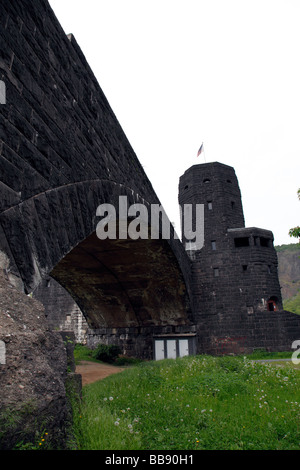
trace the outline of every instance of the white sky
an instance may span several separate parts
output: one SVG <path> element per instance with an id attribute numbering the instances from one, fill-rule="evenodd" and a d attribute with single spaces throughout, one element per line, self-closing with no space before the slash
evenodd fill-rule
<path id="1" fill-rule="evenodd" d="M 242 195 L 246 227 L 254 226 L 274 231 L 275 244 L 297 243 L 287 235 L 290 228 L 300 225 L 300 202 L 297 197 L 297 191 L 300 186 L 299 164 L 300 148 L 300 0 L 49 0 L 51 5 L 66 34 L 73 33 L 121 125 L 149 178 L 171 221 L 175 223 L 176 231 L 180 234 L 178 202 L 178 179 L 191 165 L 216 161 L 235 167 Z M 205 154 L 197 158 L 197 150 L 203 141 Z"/>

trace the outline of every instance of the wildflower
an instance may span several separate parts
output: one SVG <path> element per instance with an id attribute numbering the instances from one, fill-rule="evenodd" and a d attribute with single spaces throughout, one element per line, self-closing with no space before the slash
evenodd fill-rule
<path id="1" fill-rule="evenodd" d="M 113 397 L 109 397 L 109 400 L 112 401 L 113 399 Z"/>
<path id="2" fill-rule="evenodd" d="M 119 426 L 119 421 L 115 421 L 114 425 L 115 423 L 115 426 Z"/>

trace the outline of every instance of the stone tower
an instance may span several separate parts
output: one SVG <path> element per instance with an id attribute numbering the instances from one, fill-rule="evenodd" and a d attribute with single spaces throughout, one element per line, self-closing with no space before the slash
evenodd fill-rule
<path id="1" fill-rule="evenodd" d="M 195 315 L 196 323 L 202 328 L 201 321 L 208 321 L 211 332 L 216 328 L 219 336 L 221 329 L 225 334 L 236 329 L 240 331 L 244 320 L 255 313 L 282 309 L 282 302 L 277 270 L 277 255 L 273 245 L 273 233 L 267 230 L 256 228 L 245 228 L 241 195 L 237 178 L 233 168 L 217 162 L 192 166 L 181 176 L 179 184 L 179 202 L 182 208 L 185 204 L 202 204 L 204 208 L 204 244 L 201 249 L 189 252 L 192 262 L 192 285 Z M 183 244 L 187 241 L 183 238 Z"/>
<path id="2" fill-rule="evenodd" d="M 240 191 L 237 178 L 232 167 L 217 162 L 195 165 L 188 169 L 180 179 L 179 188 L 179 201 L 180 205 L 191 203 L 192 204 L 204 204 L 205 230 L 205 247 L 207 248 L 208 238 L 219 238 L 219 241 L 223 241 L 223 238 L 226 233 L 228 228 L 237 228 L 244 227 L 244 217 Z"/>

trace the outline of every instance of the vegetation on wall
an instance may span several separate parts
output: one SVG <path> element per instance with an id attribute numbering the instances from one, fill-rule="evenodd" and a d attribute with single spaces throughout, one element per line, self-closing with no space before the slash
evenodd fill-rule
<path id="1" fill-rule="evenodd" d="M 299 291 L 296 296 L 295 296 L 290 299 L 284 301 L 283 303 L 284 309 L 289 311 L 300 315 L 300 291 Z"/>
<path id="2" fill-rule="evenodd" d="M 300 243 L 292 243 L 290 244 L 281 245 L 275 247 L 278 255 L 279 270 L 278 268 L 279 279 L 282 290 L 283 305 L 284 309 L 300 315 Z"/>
<path id="3" fill-rule="evenodd" d="M 292 228 L 289 230 L 289 234 L 292 238 L 293 237 L 300 239 L 300 228 L 298 225 L 297 227 Z M 297 192 L 298 196 L 298 197 L 300 201 L 300 190 L 299 188 Z"/>

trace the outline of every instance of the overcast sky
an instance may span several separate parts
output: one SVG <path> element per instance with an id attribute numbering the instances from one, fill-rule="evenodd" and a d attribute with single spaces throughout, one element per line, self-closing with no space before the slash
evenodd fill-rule
<path id="1" fill-rule="evenodd" d="M 178 179 L 191 165 L 216 161 L 235 167 L 242 195 L 246 227 L 254 226 L 274 231 L 275 244 L 296 243 L 288 234 L 289 229 L 300 224 L 300 202 L 297 197 L 297 191 L 300 186 L 299 158 L 300 154 L 300 0 L 49 0 L 51 5 L 66 34 L 73 33 L 88 61 L 100 85 L 150 180 L 170 219 L 180 235 L 178 200 Z M 203 141 L 205 154 L 197 158 L 197 151 Z"/>

